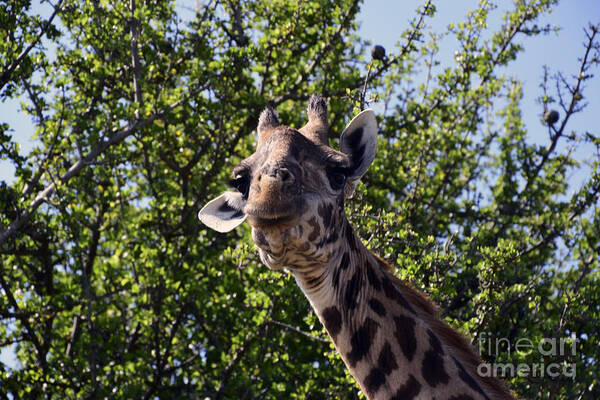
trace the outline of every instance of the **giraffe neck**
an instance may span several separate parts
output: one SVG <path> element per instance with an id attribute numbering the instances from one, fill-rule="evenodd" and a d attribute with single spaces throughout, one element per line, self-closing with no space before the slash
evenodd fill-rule
<path id="1" fill-rule="evenodd" d="M 307 268 L 292 271 L 298 284 L 305 294 L 324 326 L 347 367 L 369 399 L 413 399 L 428 398 L 463 400 L 513 398 L 498 380 L 478 377 L 476 370 L 479 359 L 461 336 L 436 317 L 436 308 L 426 297 L 387 272 L 387 266 L 374 255 L 361 243 L 348 222 L 344 221 L 339 244 L 326 264 L 312 264 Z"/>

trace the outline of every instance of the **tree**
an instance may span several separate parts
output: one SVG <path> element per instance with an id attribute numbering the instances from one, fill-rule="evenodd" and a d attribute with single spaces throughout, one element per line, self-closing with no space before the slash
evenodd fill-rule
<path id="1" fill-rule="evenodd" d="M 12 367 L 0 364 L 0 392 L 3 398 L 344 398 L 360 396 L 301 293 L 285 275 L 266 270 L 257 258 L 246 227 L 224 236 L 205 229 L 194 217 L 200 206 L 223 189 L 232 166 L 251 152 L 258 115 L 267 103 L 278 108 L 282 122 L 298 127 L 304 122 L 305 99 L 316 91 L 330 98 L 332 141 L 361 104 L 375 94 L 386 108 L 380 116 L 380 148 L 376 162 L 346 210 L 370 247 L 397 266 L 397 274 L 430 294 L 442 307 L 449 323 L 482 344 L 504 337 L 511 346 L 482 352 L 488 362 L 520 364 L 576 364 L 576 376 L 512 376 L 509 383 L 520 396 L 536 398 L 598 398 L 599 243 L 600 231 L 598 158 L 584 166 L 560 144 L 600 146 L 600 139 L 589 132 L 569 132 L 569 117 L 585 108 L 585 84 L 599 63 L 598 25 L 586 27 L 580 69 L 574 77 L 547 70 L 540 98 L 540 109 L 560 108 L 562 119 L 548 127 L 548 144 L 530 144 L 520 115 L 521 83 L 497 71 L 518 57 L 520 36 L 545 34 L 553 29 L 537 22 L 556 2 L 549 0 L 517 1 L 498 32 L 488 32 L 485 22 L 494 5 L 486 1 L 447 32 L 459 40 L 455 64 L 436 72 L 437 37 L 425 41 L 426 19 L 435 17 L 435 6 L 428 1 L 417 13 L 410 29 L 401 34 L 398 48 L 375 60 L 363 58 L 367 44 L 356 35 L 359 1 L 203 1 L 185 22 L 173 1 L 81 2 L 58 0 L 47 18 L 35 14 L 29 1 L 14 0 L 0 6 L 2 25 L 0 99 L 22 97 L 36 128 L 37 148 L 22 155 L 7 123 L 0 126 L 1 156 L 15 165 L 16 179 L 0 186 L 0 288 L 0 346 L 16 345 L 19 364 Z M 548 338 L 576 340 L 576 352 L 557 355 L 515 351 L 518 338 L 537 344 Z M 582 168 L 590 172 L 582 187 L 569 195 L 567 176 Z M 432 69 L 428 80 L 417 86 L 418 68 Z"/>

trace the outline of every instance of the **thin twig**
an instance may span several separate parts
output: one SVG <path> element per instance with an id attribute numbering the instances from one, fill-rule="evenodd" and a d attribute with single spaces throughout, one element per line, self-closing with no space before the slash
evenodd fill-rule
<path id="1" fill-rule="evenodd" d="M 329 343 L 329 340 L 321 338 L 307 332 L 303 331 L 302 330 L 298 328 L 280 321 L 270 319 L 269 322 L 276 325 L 283 327 L 294 332 L 298 333 L 311 339 L 317 341 L 324 343 Z"/>
<path id="2" fill-rule="evenodd" d="M 364 111 L 365 102 L 365 98 L 370 75 L 372 69 L 373 63 L 369 63 L 369 64 L 362 91 L 361 90 L 360 99 L 360 111 Z"/>
<path id="3" fill-rule="evenodd" d="M 333 44 L 341 38 L 342 30 L 347 27 L 347 24 L 353 14 L 352 12 L 358 5 L 358 1 L 354 1 L 343 18 L 343 20 L 339 25 L 337 29 L 331 37 L 331 40 L 323 46 L 321 48 L 317 53 L 309 66 L 299 75 L 294 84 L 287 92 L 286 94 L 273 99 L 272 104 L 274 105 L 278 105 L 289 99 L 295 99 L 297 90 L 303 82 L 304 83 L 316 67 L 321 64 L 325 55 L 329 53 L 333 48 Z"/>
<path id="4" fill-rule="evenodd" d="M 36 332 L 31 325 L 28 317 L 19 318 L 19 320 L 24 326 L 27 332 L 26 337 L 34 346 L 36 350 L 39 362 L 44 371 L 46 368 L 46 352 L 44 347 L 37 336 Z M 21 313 L 20 307 L 13 294 L 7 282 L 4 278 L 4 271 L 0 268 L 0 285 L 8 300 L 8 301 L 15 311 L 15 313 Z"/>
<path id="5" fill-rule="evenodd" d="M 138 109 L 134 112 L 136 120 L 139 120 L 140 111 L 143 107 L 143 98 L 140 83 L 141 77 L 138 38 L 139 33 L 137 28 L 138 26 L 138 21 L 135 17 L 135 13 L 136 5 L 135 0 L 130 0 L 131 15 L 130 24 L 131 41 L 130 44 L 133 72 L 134 101 L 138 104 Z"/>
<path id="6" fill-rule="evenodd" d="M 53 20 L 56 16 L 60 10 L 63 0 L 60 0 L 58 4 L 54 7 L 54 11 L 50 17 L 42 27 L 40 31 L 26 49 L 24 49 L 16 59 L 4 70 L 0 76 L 0 91 L 9 80 L 12 73 L 19 65 L 22 61 L 33 48 L 40 40 L 46 32 L 50 26 Z"/>

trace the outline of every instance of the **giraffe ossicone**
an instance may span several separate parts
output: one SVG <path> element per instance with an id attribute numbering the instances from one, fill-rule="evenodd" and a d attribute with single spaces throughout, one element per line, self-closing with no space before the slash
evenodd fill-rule
<path id="1" fill-rule="evenodd" d="M 329 146 L 327 104 L 323 97 L 314 94 L 309 100 L 307 125 L 297 130 L 281 124 L 274 109 L 267 108 L 259 118 L 257 147 L 255 152 L 234 168 L 231 184 L 237 191 L 227 192 L 208 203 L 198 214 L 200 220 L 209 227 L 220 232 L 228 232 L 247 220 L 252 229 L 252 236 L 264 264 L 273 269 L 286 268 L 291 272 L 327 331 L 343 361 L 369 399 L 446 399 L 450 400 L 513 399 L 510 391 L 496 378 L 478 376 L 479 357 L 463 337 L 438 318 L 436 306 L 424 295 L 391 274 L 389 266 L 365 247 L 355 233 L 344 213 L 344 200 L 352 195 L 354 188 L 375 157 L 377 146 L 377 122 L 373 110 L 361 111 L 341 133 L 339 151 Z"/>

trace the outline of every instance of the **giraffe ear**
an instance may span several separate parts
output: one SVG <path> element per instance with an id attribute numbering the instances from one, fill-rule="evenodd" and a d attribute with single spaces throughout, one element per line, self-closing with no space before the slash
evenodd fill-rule
<path id="1" fill-rule="evenodd" d="M 206 225 L 212 229 L 222 233 L 231 231 L 246 220 L 246 214 L 242 212 L 245 202 L 241 193 L 233 192 L 226 192 L 207 203 L 198 213 L 198 218 Z"/>
<path id="2" fill-rule="evenodd" d="M 348 198 L 352 196 L 356 184 L 367 170 L 374 158 L 377 150 L 377 123 L 375 115 L 371 109 L 367 109 L 358 114 L 348 125 L 341 134 L 340 143 L 340 150 L 349 156 L 350 160 L 350 172 L 347 178 L 347 183 L 345 189 L 345 197 Z"/>

